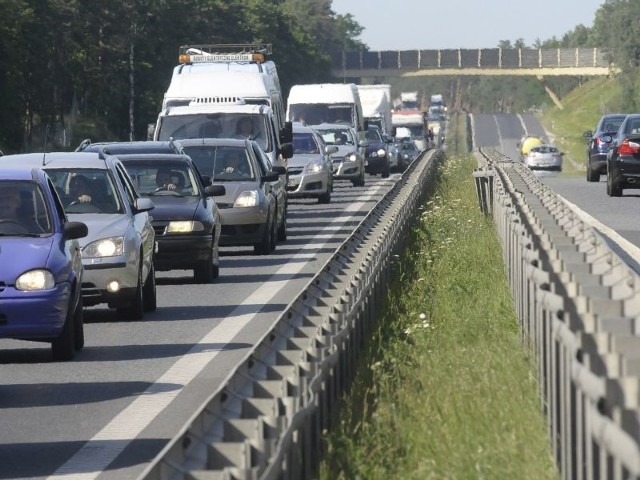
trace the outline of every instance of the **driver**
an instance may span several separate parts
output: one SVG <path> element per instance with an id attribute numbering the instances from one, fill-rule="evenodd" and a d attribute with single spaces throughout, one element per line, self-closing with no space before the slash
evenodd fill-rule
<path id="1" fill-rule="evenodd" d="M 71 199 L 71 203 L 89 203 L 92 201 L 91 190 L 91 184 L 88 178 L 83 175 L 76 175 L 70 180 L 69 189 L 69 195 Z"/>
<path id="2" fill-rule="evenodd" d="M 170 172 L 166 170 L 158 170 L 156 173 L 156 184 L 159 190 L 163 190 L 174 191 L 177 189 L 177 185 L 174 183 L 173 178 Z"/>
<path id="3" fill-rule="evenodd" d="M 20 194 L 18 188 L 11 186 L 3 187 L 0 191 L 0 220 L 18 220 L 19 218 L 18 212 L 21 202 Z"/>
<path id="4" fill-rule="evenodd" d="M 19 187 L 12 185 L 0 187 L 0 223 L 4 222 L 16 224 L 24 228 L 29 232 L 42 231 L 35 222 L 33 217 L 23 215 L 19 212 L 22 206 L 22 200 Z"/>
<path id="5" fill-rule="evenodd" d="M 240 153 L 237 151 L 235 151 L 239 149 L 233 149 L 228 152 L 225 156 L 225 167 L 222 173 L 231 174 L 238 177 L 249 177 L 250 173 L 247 161 L 241 157 Z"/>

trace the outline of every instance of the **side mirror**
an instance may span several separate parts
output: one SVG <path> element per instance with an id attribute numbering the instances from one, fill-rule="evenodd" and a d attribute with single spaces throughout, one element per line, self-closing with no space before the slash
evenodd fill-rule
<path id="1" fill-rule="evenodd" d="M 137 213 L 149 211 L 155 208 L 154 204 L 150 199 L 146 198 L 138 198 L 135 202 L 134 209 L 135 213 Z"/>
<path id="2" fill-rule="evenodd" d="M 287 173 L 287 171 L 286 167 L 282 166 L 273 166 L 271 172 L 280 175 L 286 175 Z"/>
<path id="3" fill-rule="evenodd" d="M 280 153 L 284 159 L 292 158 L 293 154 L 293 145 L 290 141 L 286 143 L 282 144 L 280 148 Z"/>
<path id="4" fill-rule="evenodd" d="M 275 182 L 279 180 L 280 178 L 279 174 L 275 172 L 271 171 L 265 175 L 261 176 L 261 181 L 264 182 Z"/>
<path id="5" fill-rule="evenodd" d="M 206 196 L 222 196 L 226 194 L 226 190 L 225 186 L 217 184 L 218 185 L 208 185 L 205 189 L 204 191 Z"/>
<path id="6" fill-rule="evenodd" d="M 333 145 L 327 145 L 329 146 L 325 146 L 325 154 L 330 155 L 338 152 L 339 150 L 337 146 Z"/>
<path id="7" fill-rule="evenodd" d="M 610 135 L 603 135 L 600 139 L 601 141 L 606 143 L 610 143 L 613 141 L 613 137 Z"/>
<path id="8" fill-rule="evenodd" d="M 285 122 L 284 127 L 280 130 L 279 135 L 280 143 L 284 145 L 284 144 L 291 143 L 293 138 L 292 123 L 293 122 L 287 121 L 289 122 Z M 286 157 L 284 158 L 288 158 L 290 157 Z"/>
<path id="9" fill-rule="evenodd" d="M 591 131 L 586 131 L 583 133 L 583 137 L 587 138 L 591 138 L 593 136 L 593 132 Z"/>
<path id="10" fill-rule="evenodd" d="M 88 234 L 88 228 L 86 224 L 81 222 L 74 222 L 65 222 L 63 229 L 63 236 L 65 240 L 70 240 L 82 238 L 86 237 Z"/>

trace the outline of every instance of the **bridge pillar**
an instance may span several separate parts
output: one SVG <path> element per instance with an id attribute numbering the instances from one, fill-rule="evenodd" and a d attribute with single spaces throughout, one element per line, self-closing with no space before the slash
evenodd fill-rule
<path id="1" fill-rule="evenodd" d="M 541 81 L 545 90 L 551 99 L 558 108 L 562 110 L 563 106 L 559 98 L 544 81 L 544 77 L 540 75 L 537 75 L 536 78 Z"/>

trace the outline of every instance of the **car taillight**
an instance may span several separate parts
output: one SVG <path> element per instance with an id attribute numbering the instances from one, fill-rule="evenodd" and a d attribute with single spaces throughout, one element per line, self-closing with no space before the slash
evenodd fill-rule
<path id="1" fill-rule="evenodd" d="M 640 152 L 640 144 L 630 141 L 626 138 L 621 144 L 618 149 L 618 155 L 631 155 L 636 154 Z"/>

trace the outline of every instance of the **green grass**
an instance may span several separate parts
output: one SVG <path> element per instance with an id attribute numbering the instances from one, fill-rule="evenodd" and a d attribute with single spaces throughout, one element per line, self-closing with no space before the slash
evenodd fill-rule
<path id="1" fill-rule="evenodd" d="M 472 173 L 476 161 L 470 155 L 453 153 L 439 170 L 440 180 L 436 193 L 425 205 L 415 226 L 409 247 L 397 262 L 386 305 L 379 321 L 380 326 L 350 394 L 345 400 L 339 425 L 327 436 L 328 455 L 320 470 L 320 479 L 506 479 L 558 479 L 550 453 L 531 365 L 520 343 L 517 323 L 505 275 L 500 246 L 493 223 L 479 212 Z M 456 134 L 453 145 L 465 145 Z"/>

